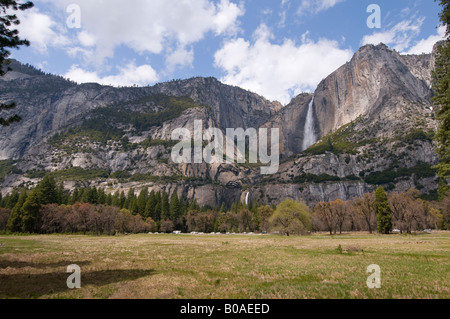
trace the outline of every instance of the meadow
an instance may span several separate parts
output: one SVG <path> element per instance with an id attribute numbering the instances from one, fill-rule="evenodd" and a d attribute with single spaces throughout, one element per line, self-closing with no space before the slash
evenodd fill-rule
<path id="1" fill-rule="evenodd" d="M 146 299 L 298 299 L 311 298 L 356 299 L 417 298 L 450 299 L 450 232 L 437 232 L 432 234 L 410 235 L 371 235 L 363 233 L 334 236 L 323 234 L 301 237 L 291 237 L 252 235 L 140 235 L 105 237 L 77 235 L 42 235 L 20 236 L 0 235 L 0 298 L 89 299 L 127 299 L 131 298 Z M 66 273 L 67 265 L 76 264 L 81 267 L 82 289 L 69 290 L 66 281 L 70 274 Z M 369 289 L 366 283 L 368 276 L 367 267 L 373 263 L 381 267 L 381 289 Z"/>

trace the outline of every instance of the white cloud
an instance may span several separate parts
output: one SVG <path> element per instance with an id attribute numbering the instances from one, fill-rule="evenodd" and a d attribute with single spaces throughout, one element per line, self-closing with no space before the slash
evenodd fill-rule
<path id="1" fill-rule="evenodd" d="M 182 47 L 174 51 L 169 54 L 166 59 L 166 66 L 169 73 L 173 72 L 177 67 L 192 67 L 192 66 L 194 59 L 194 52 L 192 49 L 188 50 Z"/>
<path id="2" fill-rule="evenodd" d="M 400 52 L 404 51 L 410 47 L 413 40 L 420 34 L 421 28 L 425 20 L 424 17 L 417 18 L 413 18 L 401 21 L 395 25 L 391 28 L 380 32 L 375 32 L 371 35 L 366 35 L 362 40 L 361 44 L 364 45 L 371 44 L 378 45 L 379 43 L 383 43 L 395 49 Z"/>
<path id="3" fill-rule="evenodd" d="M 154 83 L 159 80 L 157 74 L 153 68 L 149 65 L 136 66 L 135 62 L 132 62 L 123 67 L 118 67 L 118 74 L 104 77 L 100 77 L 97 72 L 86 71 L 76 65 L 72 66 L 70 70 L 63 76 L 78 83 L 97 83 L 105 85 L 120 86 L 129 86 L 138 85 L 142 86 Z"/>
<path id="4" fill-rule="evenodd" d="M 432 35 L 427 38 L 428 39 L 423 39 L 416 42 L 417 43 L 406 52 L 406 54 L 414 54 L 431 53 L 435 44 L 440 41 L 445 39 L 446 26 L 442 26 L 440 27 L 439 27 L 437 31 L 438 31 L 436 35 Z"/>
<path id="5" fill-rule="evenodd" d="M 333 7 L 337 4 L 345 1 L 347 0 L 303 0 L 300 5 L 300 6 L 297 11 L 298 16 L 299 15 L 304 15 L 311 14 L 311 13 L 315 14 Z"/>
<path id="6" fill-rule="evenodd" d="M 95 36 L 86 31 L 82 31 L 78 33 L 78 39 L 83 47 L 90 47 L 95 46 L 96 42 L 97 42 Z"/>
<path id="7" fill-rule="evenodd" d="M 123 45 L 140 54 L 148 53 L 157 54 L 167 53 L 179 48 L 183 49 L 203 39 L 207 33 L 211 32 L 217 35 L 225 35 L 239 31 L 238 18 L 244 14 L 244 8 L 228 0 L 221 0 L 217 2 L 210 0 L 135 0 L 131 1 L 115 0 L 102 1 L 78 0 L 77 4 L 81 7 L 81 26 L 84 33 L 79 35 L 79 44 L 85 47 L 92 46 L 91 52 L 85 55 L 86 62 L 98 67 L 108 58 L 113 58 L 116 48 Z M 41 0 L 52 3 L 64 11 L 74 0 Z"/>
<path id="8" fill-rule="evenodd" d="M 36 50 L 42 54 L 46 54 L 49 47 L 63 47 L 69 44 L 70 42 L 69 38 L 64 33 L 64 31 L 50 16 L 40 13 L 37 8 L 35 8 L 23 12 L 21 11 L 17 12 L 16 14 L 21 22 L 21 24 L 17 26 L 21 38 L 29 40 L 31 43 L 31 48 Z"/>
<path id="9" fill-rule="evenodd" d="M 352 50 L 344 50 L 339 48 L 339 44 L 335 41 L 324 39 L 314 42 L 309 40 L 305 37 L 301 45 L 287 39 L 281 44 L 275 44 L 271 43 L 272 36 L 268 27 L 263 24 L 255 31 L 253 44 L 241 38 L 226 41 L 224 45 L 215 55 L 215 66 L 225 71 L 226 75 L 221 80 L 227 84 L 239 86 L 258 93 L 272 100 L 277 100 L 284 104 L 288 103 L 293 96 L 305 91 L 314 91 L 319 82 L 351 58 L 353 54 Z"/>

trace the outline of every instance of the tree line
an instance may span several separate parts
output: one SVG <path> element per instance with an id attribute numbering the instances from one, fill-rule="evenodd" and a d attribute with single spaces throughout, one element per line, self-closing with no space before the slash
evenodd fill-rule
<path id="1" fill-rule="evenodd" d="M 309 232 L 328 232 L 332 234 L 363 231 L 372 233 L 377 232 L 387 234 L 396 229 L 403 233 L 410 233 L 427 229 L 450 229 L 450 197 L 446 196 L 441 202 L 433 203 L 420 199 L 420 192 L 413 190 L 401 194 L 397 193 L 387 194 L 381 187 L 374 193 L 349 201 L 338 200 L 330 202 L 321 202 L 313 207 L 309 207 L 303 203 L 287 199 L 277 206 L 259 205 L 255 200 L 246 205 L 240 202 L 228 207 L 223 203 L 220 208 L 202 207 L 195 201 L 188 201 L 181 199 L 175 191 L 171 197 L 166 191 L 156 192 L 143 188 L 137 196 L 134 189 L 124 192 L 106 193 L 104 189 L 95 187 L 77 188 L 71 192 L 65 189 L 62 184 L 58 185 L 53 177 L 47 176 L 32 190 L 16 190 L 4 197 L 0 194 L 0 230 L 12 233 L 85 233 L 113 235 L 119 233 L 133 233 L 156 232 L 170 233 L 176 230 L 186 233 L 193 232 L 247 233 L 254 232 L 268 233 L 277 232 L 287 235 L 303 235 Z"/>
<path id="2" fill-rule="evenodd" d="M 421 195 L 419 191 L 413 189 L 403 193 L 397 193 L 387 194 L 381 187 L 373 194 L 366 194 L 360 198 L 345 202 L 339 199 L 335 201 L 327 203 L 322 202 L 317 204 L 314 208 L 312 216 L 313 220 L 314 228 L 319 231 L 325 231 L 333 234 L 351 231 L 366 231 L 371 233 L 376 232 L 387 234 L 395 229 L 402 233 L 411 233 L 415 231 L 422 231 L 428 229 L 448 229 L 450 226 L 450 198 L 447 196 L 440 202 L 433 203 L 420 199 Z"/>
<path id="3" fill-rule="evenodd" d="M 224 202 L 220 208 L 202 207 L 194 200 L 190 201 L 180 199 L 176 191 L 170 196 L 166 191 L 154 192 L 143 188 L 137 196 L 134 189 L 124 192 L 107 193 L 104 189 L 94 187 L 76 188 L 71 192 L 65 189 L 62 184 L 58 185 L 52 176 L 46 175 L 34 190 L 16 190 L 4 197 L 0 194 L 0 231 L 7 231 L 13 233 L 86 233 L 104 234 L 152 232 L 170 232 L 177 230 L 184 232 L 238 232 L 268 230 L 267 220 L 273 212 L 272 208 L 258 206 L 255 201 L 247 205 L 240 203 L 235 203 L 228 209 Z M 113 226 L 115 219 L 119 225 Z"/>

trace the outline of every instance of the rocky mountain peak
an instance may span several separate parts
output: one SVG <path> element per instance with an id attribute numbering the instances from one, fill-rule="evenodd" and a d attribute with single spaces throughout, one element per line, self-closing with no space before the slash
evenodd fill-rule
<path id="1" fill-rule="evenodd" d="M 403 55 L 382 44 L 364 46 L 357 51 L 352 59 L 322 81 L 314 92 L 300 94 L 285 106 L 238 87 L 226 85 L 214 78 L 199 77 L 162 83 L 149 87 L 118 88 L 91 83 L 78 85 L 60 77 L 44 74 L 40 71 L 13 61 L 13 70 L 0 80 L 0 100 L 4 102 L 14 101 L 24 121 L 9 128 L 0 128 L 0 162 L 6 160 L 0 172 L 4 189 L 36 183 L 43 174 L 50 172 L 65 180 L 68 187 L 92 185 L 124 191 L 146 187 L 178 193 L 189 199 L 196 198 L 200 204 L 213 206 L 232 202 L 248 195 L 269 203 L 288 197 L 312 202 L 351 198 L 372 190 L 378 182 L 392 189 L 405 190 L 415 187 L 431 192 L 435 186 L 435 176 L 431 168 L 436 162 L 431 139 L 435 126 L 431 102 L 431 71 L 433 67 L 433 55 Z M 231 128 L 279 128 L 282 159 L 279 175 L 263 178 L 257 165 L 198 164 L 178 165 L 171 161 L 171 132 L 178 127 L 191 129 L 195 120 L 202 120 L 206 127 Z M 305 150 L 305 138 L 316 138 L 318 142 Z"/>

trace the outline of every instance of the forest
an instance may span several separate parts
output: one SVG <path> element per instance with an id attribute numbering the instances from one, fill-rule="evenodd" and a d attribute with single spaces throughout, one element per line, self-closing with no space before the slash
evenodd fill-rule
<path id="1" fill-rule="evenodd" d="M 95 187 L 77 188 L 70 193 L 49 174 L 33 190 L 17 189 L 5 196 L 0 195 L 0 232 L 8 233 L 67 234 L 82 234 L 109 235 L 152 232 L 171 233 L 175 231 L 186 233 L 276 233 L 286 235 L 305 235 L 314 232 L 326 232 L 331 235 L 352 232 L 388 233 L 393 231 L 403 233 L 421 232 L 428 229 L 443 230 L 450 228 L 450 196 L 445 196 L 439 201 L 430 202 L 422 199 L 420 191 L 410 190 L 405 193 L 387 193 L 380 187 L 376 192 L 348 201 L 337 200 L 330 202 L 321 202 L 312 207 L 300 202 L 288 199 L 276 206 L 262 205 L 255 201 L 245 203 L 235 203 L 229 207 L 224 203 L 219 207 L 202 207 L 195 202 L 183 199 L 175 192 L 170 196 L 166 191 L 158 192 L 142 189 L 139 193 L 132 189 L 127 192 L 107 193 L 104 189 Z M 383 214 L 388 217 L 383 219 Z"/>

